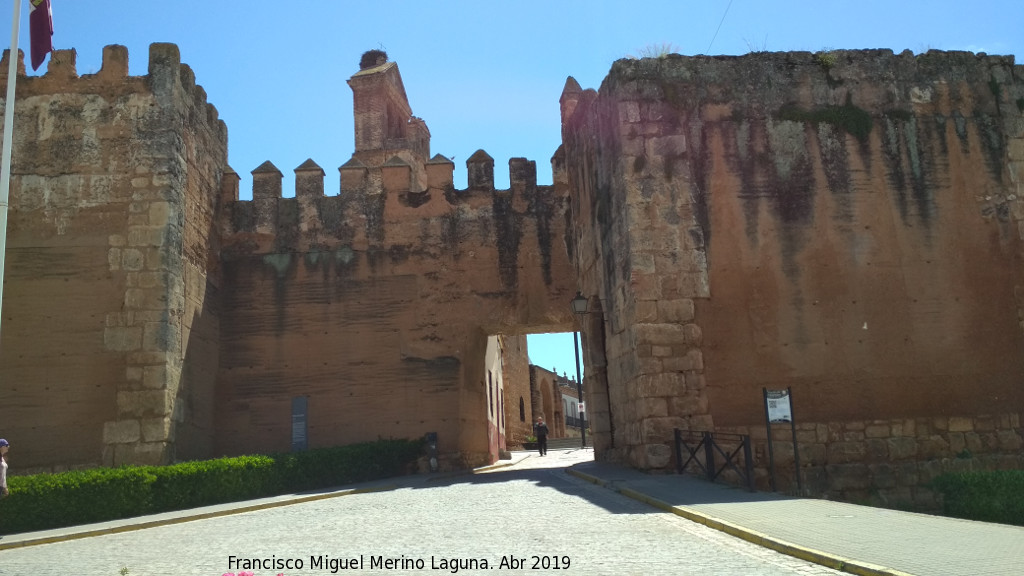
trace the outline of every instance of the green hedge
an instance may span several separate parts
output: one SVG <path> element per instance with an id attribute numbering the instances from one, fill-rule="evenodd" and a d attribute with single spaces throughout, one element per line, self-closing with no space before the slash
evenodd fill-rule
<path id="1" fill-rule="evenodd" d="M 1002 471 L 978 471 L 942 474 L 932 481 L 932 487 L 943 495 L 943 513 L 952 517 L 1024 526 L 1024 470 L 1006 470 Z"/>
<path id="2" fill-rule="evenodd" d="M 9 477 L 10 496 L 0 501 L 0 534 L 6 534 L 63 527 L 322 488 L 326 488 L 408 473 L 416 459 L 422 454 L 422 442 L 418 440 L 382 440 L 382 441 L 275 455 L 234 457 L 207 461 L 185 462 L 168 466 L 132 466 Z"/>

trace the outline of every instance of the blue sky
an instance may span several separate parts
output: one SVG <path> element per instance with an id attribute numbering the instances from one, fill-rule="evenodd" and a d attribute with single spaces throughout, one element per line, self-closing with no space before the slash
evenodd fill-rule
<path id="1" fill-rule="evenodd" d="M 103 45 L 127 45 L 131 74 L 145 75 L 150 42 L 174 42 L 229 129 L 229 163 L 242 177 L 242 194 L 251 196 L 251 171 L 268 159 L 285 174 L 284 195 L 292 196 L 292 170 L 310 157 L 325 169 L 327 194 L 338 193 L 338 167 L 350 159 L 354 146 L 351 91 L 345 81 L 358 70 L 359 56 L 368 49 L 384 49 L 399 65 L 414 114 L 424 119 L 433 134 L 431 152 L 454 158 L 456 188 L 466 186 L 465 160 L 479 148 L 494 157 L 497 186 L 508 186 L 507 160 L 515 156 L 537 161 L 539 183 L 551 183 L 550 160 L 560 142 L 559 96 L 569 75 L 586 88 L 598 88 L 613 62 L 665 44 L 681 54 L 743 54 L 756 49 L 769 51 L 876 48 L 921 52 L 930 49 L 983 51 L 993 54 L 1024 55 L 1024 3 L 1020 0 L 931 1 L 827 0 L 731 0 L 615 2 L 585 1 L 448 2 L 308 0 L 301 2 L 178 0 L 170 1 L 52 0 L 56 49 L 76 49 L 79 75 L 99 71 Z M 531 343 L 531 359 L 539 366 L 575 374 L 571 333 L 554 342 Z M 20 46 L 28 52 L 28 2 L 23 2 Z M 0 20 L 11 13 L 12 3 L 0 1 Z"/>

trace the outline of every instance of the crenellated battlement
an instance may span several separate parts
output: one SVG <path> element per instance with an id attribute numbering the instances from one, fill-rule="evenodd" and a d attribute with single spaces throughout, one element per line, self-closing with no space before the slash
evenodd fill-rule
<path id="1" fill-rule="evenodd" d="M 227 128 L 188 65 L 182 64 L 179 51 L 175 44 L 153 43 L 149 50 L 148 75 L 129 76 L 127 47 L 113 44 L 104 48 L 101 69 L 95 74 L 78 75 L 76 50 L 54 50 L 43 75 L 26 76 L 23 51 L 17 52 L 17 101 L 18 136 L 15 140 L 14 173 L 29 174 L 19 184 L 32 190 L 58 185 L 74 192 L 47 196 L 42 204 L 29 194 L 15 199 L 20 209 L 57 208 L 65 213 L 99 201 L 129 201 L 144 189 L 157 194 L 181 184 L 161 177 L 142 183 L 146 173 L 175 173 L 169 165 L 183 154 L 167 148 L 167 133 L 183 131 L 182 140 L 203 141 L 199 146 L 209 152 L 203 160 L 216 173 L 225 165 L 227 151 Z M 76 173 L 83 183 L 72 185 L 39 179 L 40 177 L 67 178 Z M 0 62 L 0 81 L 6 81 L 10 52 L 6 50 Z M 215 205 L 215 187 L 205 192 L 211 205 Z M 56 224 L 62 231 L 67 223 L 58 217 Z M 60 133 L 54 132 L 54 125 L 63 127 Z M 102 186 L 102 195 L 97 197 L 97 186 Z M 131 163 L 127 170 L 121 168 L 125 162 Z"/>
<path id="2" fill-rule="evenodd" d="M 340 176 L 340 194 L 377 193 L 403 193 L 433 191 L 442 191 L 456 198 L 466 198 L 474 192 L 503 192 L 494 186 L 494 161 L 484 150 L 478 150 L 466 163 L 470 184 L 464 189 L 455 189 L 454 184 L 454 162 L 439 153 L 422 165 L 427 176 L 425 190 L 415 190 L 413 177 L 415 167 L 400 156 L 394 156 L 375 170 L 365 164 L 355 156 L 338 168 Z M 252 171 L 253 180 L 252 199 L 284 198 L 283 174 L 269 159 Z M 307 196 L 318 197 L 326 195 L 324 184 L 325 172 L 314 160 L 308 159 L 294 170 L 296 177 L 293 191 L 295 197 Z M 525 158 L 513 158 L 508 161 L 510 176 L 510 188 L 504 191 L 518 192 L 537 188 L 536 162 Z M 564 154 L 560 149 L 551 160 L 555 184 L 565 181 Z M 237 192 L 225 195 L 223 201 L 240 201 Z M 370 178 L 371 171 L 380 171 L 379 186 L 372 186 L 377 179 Z"/>
<path id="3" fill-rule="evenodd" d="M 194 71 L 186 64 L 181 64 L 179 48 L 171 43 L 155 43 L 150 46 L 148 72 L 146 76 L 129 76 L 128 49 L 121 45 L 107 45 L 103 50 L 101 69 L 95 74 L 79 75 L 77 69 L 77 51 L 73 49 L 52 51 L 45 74 L 37 76 L 27 76 L 23 52 L 19 49 L 17 67 L 19 78 L 17 85 L 19 99 L 33 96 L 61 94 L 97 94 L 109 97 L 123 96 L 128 94 L 150 92 L 158 96 L 168 96 L 173 92 L 177 93 L 182 102 L 200 111 L 206 123 L 217 132 L 226 133 L 226 125 L 220 121 L 215 107 L 208 102 L 205 90 L 196 83 Z M 6 81 L 10 55 L 10 50 L 4 50 L 0 66 L 0 80 Z"/>
<path id="4" fill-rule="evenodd" d="M 301 250 L 333 243 L 322 236 L 325 230 L 347 230 L 342 236 L 346 242 L 359 239 L 361 243 L 381 245 L 388 237 L 403 237 L 401 230 L 458 212 L 465 218 L 492 218 L 499 214 L 507 218 L 509 206 L 514 214 L 531 217 L 539 213 L 550 214 L 555 206 L 561 206 L 565 196 L 564 157 L 560 152 L 551 161 L 556 174 L 554 185 L 537 186 L 536 162 L 522 158 L 509 159 L 510 185 L 506 190 L 494 188 L 493 159 L 481 149 L 466 162 L 470 180 L 466 189 L 455 189 L 453 179 L 455 164 L 440 153 L 418 167 L 412 165 L 403 156 L 395 155 L 377 167 L 368 166 L 355 155 L 339 168 L 340 188 L 337 194 L 325 194 L 325 171 L 310 158 L 294 169 L 294 197 L 284 197 L 284 174 L 269 160 L 252 171 L 252 200 L 239 200 L 238 175 L 227 169 L 221 193 L 223 208 L 221 225 L 225 246 L 260 251 Z M 425 174 L 424 184 L 417 181 L 417 173 Z"/>

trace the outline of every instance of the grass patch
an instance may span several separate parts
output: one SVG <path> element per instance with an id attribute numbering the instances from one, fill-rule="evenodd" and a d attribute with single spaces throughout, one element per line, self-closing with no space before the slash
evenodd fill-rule
<path id="1" fill-rule="evenodd" d="M 943 474 L 935 478 L 931 484 L 935 490 L 943 495 L 943 513 L 952 517 L 1024 526 L 1024 470 L 1005 470 L 1003 471 L 975 471 Z"/>

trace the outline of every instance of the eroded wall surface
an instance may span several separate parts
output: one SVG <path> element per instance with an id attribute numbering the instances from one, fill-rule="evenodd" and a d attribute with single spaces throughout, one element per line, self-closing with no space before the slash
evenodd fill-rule
<path id="1" fill-rule="evenodd" d="M 295 198 L 282 197 L 282 173 L 269 161 L 254 171 L 253 201 L 238 201 L 237 189 L 226 191 L 222 226 L 224 283 L 218 392 L 218 448 L 224 454 L 287 449 L 290 436 L 290 404 L 292 397 L 307 396 L 310 446 L 328 446 L 388 437 L 413 438 L 436 431 L 441 452 L 458 465 L 484 463 L 489 457 L 487 422 L 489 410 L 484 359 L 488 335 L 560 330 L 572 323 L 567 307 L 573 285 L 566 247 L 566 187 L 556 162 L 554 185 L 537 186 L 535 162 L 520 158 L 510 160 L 510 190 L 494 189 L 493 159 L 481 150 L 468 159 L 469 185 L 464 191 L 453 187 L 453 163 L 440 154 L 429 157 L 429 134 L 423 121 L 411 116 L 396 64 L 390 62 L 358 71 L 350 80 L 355 96 L 356 152 L 341 168 L 341 191 L 325 195 L 322 170 L 312 159 L 295 169 Z"/>
<path id="2" fill-rule="evenodd" d="M 3 432 L 26 449 L 18 458 L 21 471 L 109 464 L 158 463 L 202 452 L 211 445 L 214 359 L 208 354 L 209 346 L 195 346 L 192 337 L 201 332 L 216 341 L 216 323 L 200 312 L 206 299 L 211 224 L 221 167 L 226 160 L 226 129 L 172 44 L 153 44 L 149 56 L 149 75 L 130 78 L 125 47 L 107 46 L 99 73 L 78 76 L 73 49 L 53 52 L 46 75 L 27 78 L 19 60 L 12 161 L 11 205 L 5 278 L 3 344 L 0 353 L 0 399 L 7 408 Z M 178 434 L 188 447 L 175 453 Z"/>
<path id="3" fill-rule="evenodd" d="M 578 258 L 585 285 L 603 308 L 603 321 L 587 332 L 589 357 L 606 355 L 613 434 L 608 455 L 647 468 L 669 467 L 671 429 L 737 431 L 755 436 L 762 486 L 766 456 L 762 389 L 793 389 L 805 487 L 855 498 L 872 493 L 890 501 L 927 501 L 931 495 L 921 486 L 939 471 L 969 467 L 1021 467 L 1024 349 L 1019 313 L 1022 289 L 1020 184 L 1024 151 L 1024 80 L 1012 58 L 959 53 L 895 54 L 887 50 L 825 53 L 752 54 L 744 57 L 679 57 L 617 62 L 599 92 L 581 90 L 570 78 L 563 96 L 563 134 L 577 227 Z M 793 481 L 792 448 L 776 447 L 782 487 Z"/>

